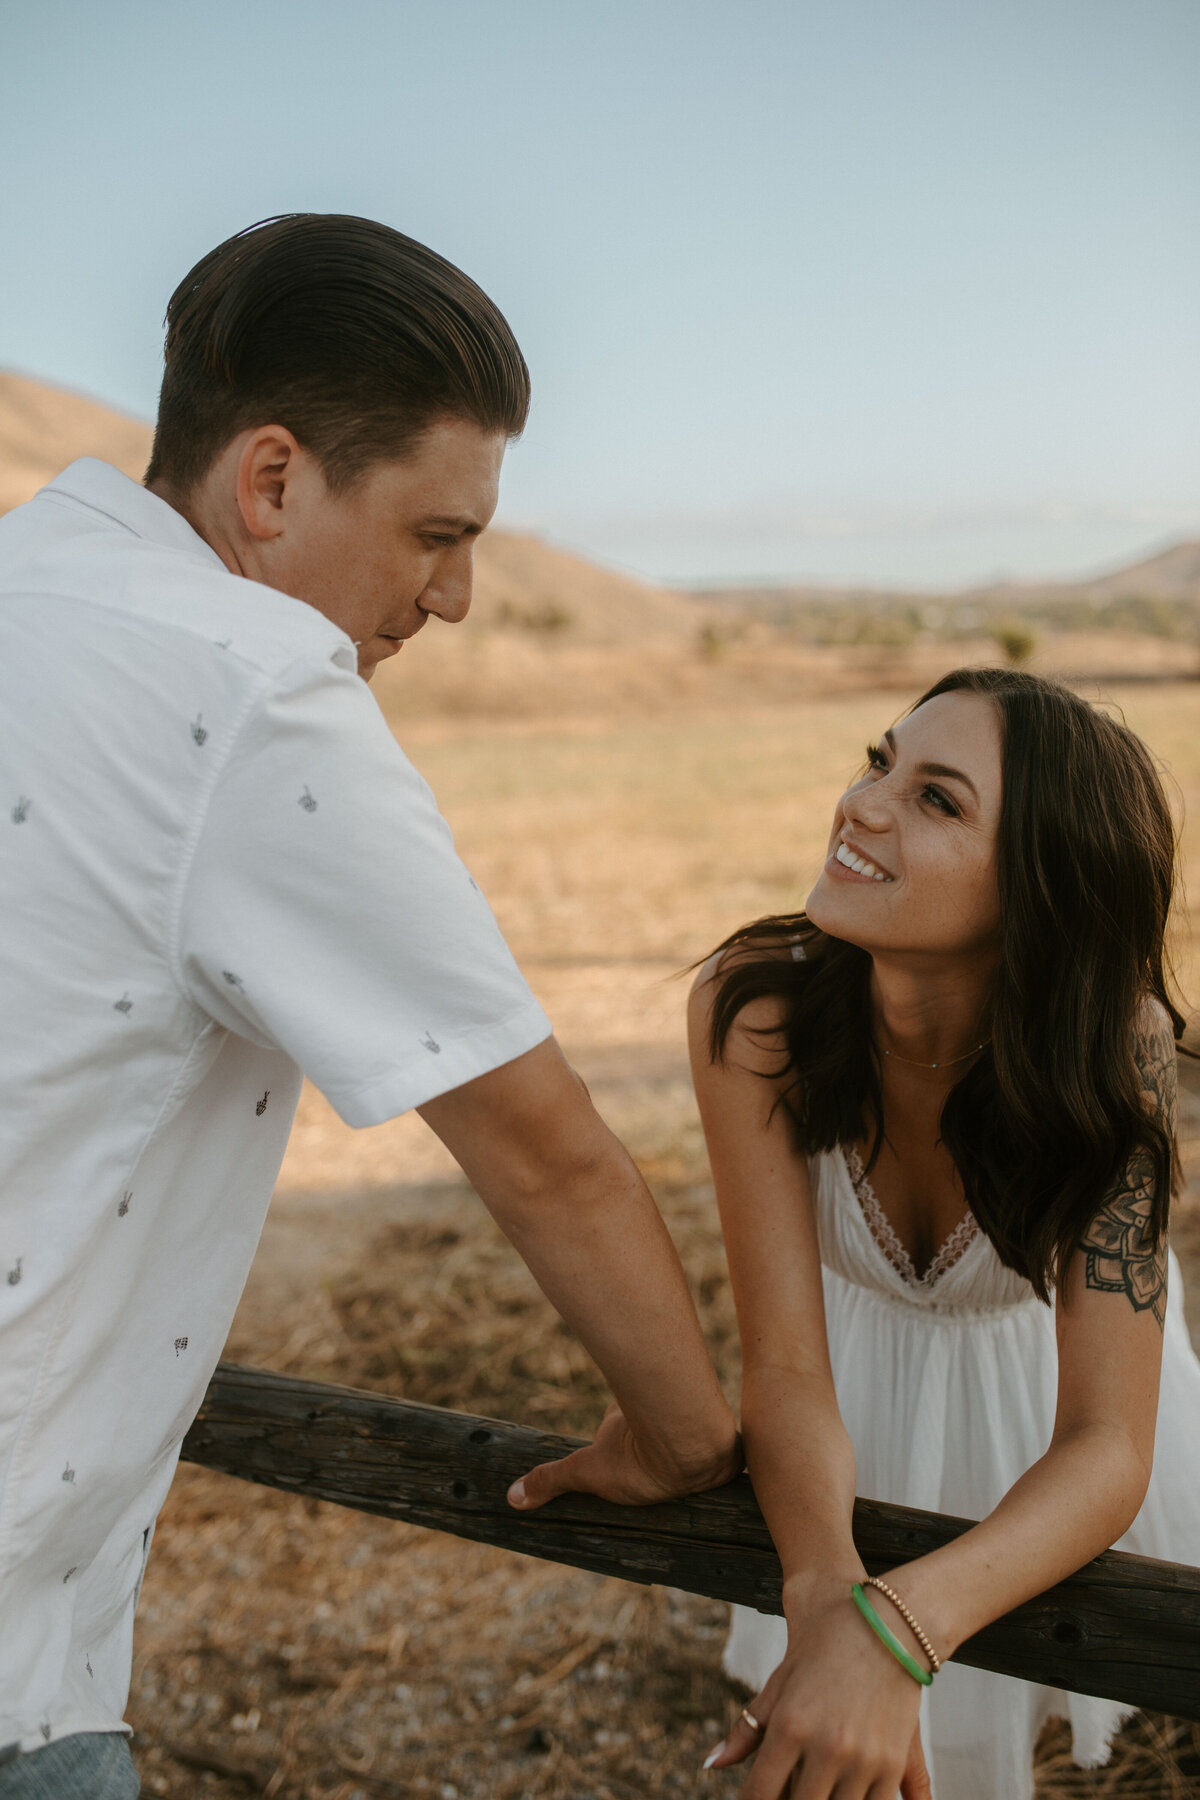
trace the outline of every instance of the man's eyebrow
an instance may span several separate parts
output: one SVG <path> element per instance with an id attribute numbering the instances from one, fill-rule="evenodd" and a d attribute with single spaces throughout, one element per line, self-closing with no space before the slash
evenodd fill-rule
<path id="1" fill-rule="evenodd" d="M 420 521 L 419 529 L 447 529 L 478 534 L 485 529 L 476 519 L 469 515 L 428 515 Z"/>
<path id="2" fill-rule="evenodd" d="M 963 772 L 950 766 L 937 763 L 927 762 L 920 765 L 917 772 L 921 774 L 930 775 L 959 781 L 968 788 L 978 804 L 979 800 L 978 791 L 969 777 Z M 888 745 L 894 756 L 896 752 L 896 745 L 893 731 L 889 728 L 884 734 L 884 740 Z"/>

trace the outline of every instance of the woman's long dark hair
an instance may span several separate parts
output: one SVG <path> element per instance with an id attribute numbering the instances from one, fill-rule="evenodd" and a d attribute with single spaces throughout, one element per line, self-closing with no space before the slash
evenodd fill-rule
<path id="1" fill-rule="evenodd" d="M 954 691 L 982 696 L 997 706 L 1003 728 L 1002 795 L 997 851 L 1002 947 L 989 1005 L 990 1046 L 949 1093 L 941 1118 L 941 1136 L 958 1169 L 969 1206 L 1003 1261 L 1046 1299 L 1109 1191 L 1138 1152 L 1152 1163 L 1153 1235 L 1161 1239 L 1179 1168 L 1170 1129 L 1147 1113 L 1134 1048 L 1138 1011 L 1151 996 L 1165 1008 L 1177 1039 L 1185 1026 L 1167 991 L 1165 940 L 1176 866 L 1176 840 L 1167 799 L 1150 754 L 1137 734 L 1055 682 L 1005 669 L 962 669 L 944 676 L 915 705 Z M 872 1162 L 884 1141 L 880 1068 L 872 1033 L 869 953 L 822 932 L 801 913 L 758 920 L 727 939 L 713 1014 L 711 1050 L 719 1059 L 737 1014 L 753 999 L 776 994 L 786 1003 L 785 1068 L 794 1078 L 786 1098 L 801 1150 L 810 1153 L 873 1137 Z M 782 959 L 772 947 L 789 940 L 804 946 L 804 960 Z"/>

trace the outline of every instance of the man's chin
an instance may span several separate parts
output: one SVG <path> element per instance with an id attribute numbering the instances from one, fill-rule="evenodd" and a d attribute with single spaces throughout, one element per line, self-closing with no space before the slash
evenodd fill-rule
<path id="1" fill-rule="evenodd" d="M 369 654 L 364 646 L 360 646 L 358 663 L 359 675 L 369 683 L 373 677 L 380 662 L 394 656 L 403 648 L 404 640 L 380 635 L 370 640 Z"/>

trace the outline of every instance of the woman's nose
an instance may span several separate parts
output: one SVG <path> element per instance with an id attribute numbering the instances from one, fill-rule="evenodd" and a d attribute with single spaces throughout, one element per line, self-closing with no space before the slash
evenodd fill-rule
<path id="1" fill-rule="evenodd" d="M 844 795 L 842 806 L 845 815 L 849 822 L 866 830 L 880 830 L 885 828 L 891 821 L 890 801 L 880 781 L 867 781 L 852 788 Z"/>

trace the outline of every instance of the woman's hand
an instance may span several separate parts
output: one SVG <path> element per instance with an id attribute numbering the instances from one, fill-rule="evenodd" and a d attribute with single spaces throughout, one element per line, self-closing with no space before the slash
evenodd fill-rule
<path id="1" fill-rule="evenodd" d="M 746 1710 L 764 1728 L 756 1733 L 742 1718 L 704 1767 L 730 1767 L 758 1751 L 755 1767 L 741 1790 L 741 1800 L 893 1800 L 899 1790 L 904 1800 L 929 1800 L 931 1791 L 920 1742 L 918 1723 L 920 1687 L 878 1640 L 853 1605 L 847 1580 L 789 1617 L 789 1649 L 782 1663 Z"/>
<path id="2" fill-rule="evenodd" d="M 714 1487 L 734 1479 L 743 1467 L 740 1440 L 731 1434 L 731 1442 L 703 1453 L 686 1464 L 673 1460 L 669 1463 L 640 1444 L 616 1402 L 609 1404 L 594 1442 L 554 1462 L 538 1465 L 509 1489 L 508 1502 L 521 1510 L 531 1510 L 568 1491 L 586 1492 L 624 1505 L 647 1505 Z"/>

